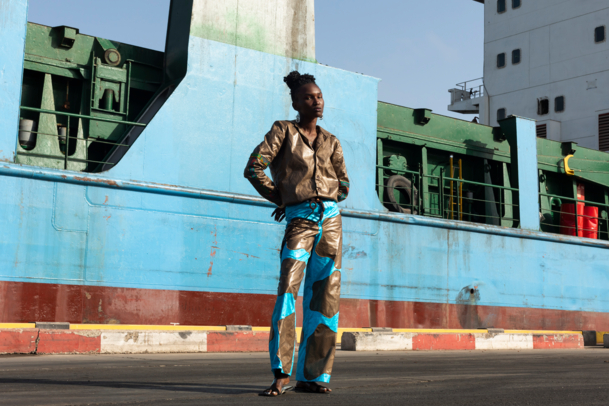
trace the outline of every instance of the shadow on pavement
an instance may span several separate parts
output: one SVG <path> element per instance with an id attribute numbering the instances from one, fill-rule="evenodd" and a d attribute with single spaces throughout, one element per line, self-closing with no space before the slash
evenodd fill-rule
<path id="1" fill-rule="evenodd" d="M 14 379 L 0 378 L 0 384 L 21 384 L 44 385 L 79 386 L 101 387 L 121 389 L 156 390 L 176 391 L 198 393 L 205 393 L 235 395 L 244 394 L 258 393 L 264 389 L 258 386 L 250 385 L 240 385 L 234 384 L 230 385 L 187 383 L 174 383 L 170 382 L 154 383 L 103 381 L 93 381 L 75 380 L 71 381 L 47 379 L 32 379 L 16 378 Z"/>

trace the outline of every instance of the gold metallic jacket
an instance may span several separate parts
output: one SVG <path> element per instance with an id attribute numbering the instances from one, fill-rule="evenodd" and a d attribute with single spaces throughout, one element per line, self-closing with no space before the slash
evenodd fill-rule
<path id="1" fill-rule="evenodd" d="M 339 202 L 346 199 L 349 191 L 349 183 L 341 145 L 336 137 L 317 125 L 318 135 L 313 146 L 300 130 L 298 124 L 292 121 L 276 121 L 269 132 L 265 136 L 264 141 L 256 147 L 251 156 L 245 169 L 244 175 L 252 184 L 261 196 L 281 207 L 297 204 L 312 198 L 330 199 Z M 273 182 L 263 172 L 269 165 Z"/>

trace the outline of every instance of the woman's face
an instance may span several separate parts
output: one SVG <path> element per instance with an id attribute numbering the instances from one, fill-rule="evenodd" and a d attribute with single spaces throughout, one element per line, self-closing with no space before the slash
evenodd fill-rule
<path id="1" fill-rule="evenodd" d="M 324 106 L 324 101 L 322 93 L 319 87 L 313 83 L 309 83 L 300 87 L 297 92 L 293 105 L 294 109 L 300 113 L 301 119 L 311 119 L 321 117 L 323 116 Z"/>

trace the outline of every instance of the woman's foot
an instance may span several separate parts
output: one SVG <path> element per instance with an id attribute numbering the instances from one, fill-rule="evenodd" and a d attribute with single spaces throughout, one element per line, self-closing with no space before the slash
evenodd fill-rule
<path id="1" fill-rule="evenodd" d="M 332 391 L 331 389 L 318 384 L 317 382 L 308 382 L 298 381 L 296 385 L 296 389 L 302 391 L 304 391 L 314 393 L 329 393 Z"/>
<path id="2" fill-rule="evenodd" d="M 290 382 L 290 378 L 280 378 L 274 380 L 271 386 L 259 394 L 262 396 L 278 396 L 284 393 L 285 391 L 285 386 Z"/>

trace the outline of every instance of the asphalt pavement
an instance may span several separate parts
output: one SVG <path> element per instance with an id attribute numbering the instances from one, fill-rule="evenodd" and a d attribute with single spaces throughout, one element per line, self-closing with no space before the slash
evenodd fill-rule
<path id="1" fill-rule="evenodd" d="M 290 392 L 277 398 L 258 397 L 258 393 L 272 381 L 267 354 L 258 353 L 232 354 L 206 354 L 30 356 L 0 356 L 0 405 L 188 405 L 243 404 L 362 405 L 393 404 L 414 405 L 609 405 L 609 350 L 598 347 L 581 350 L 387 352 L 370 353 L 338 352 L 330 385 L 334 392 L 328 395 Z"/>

